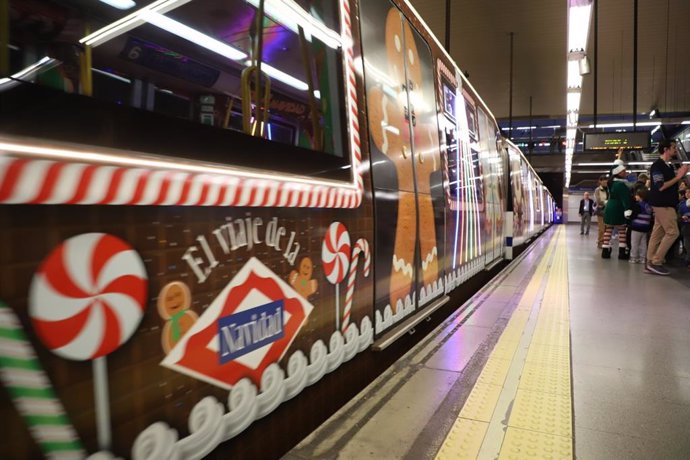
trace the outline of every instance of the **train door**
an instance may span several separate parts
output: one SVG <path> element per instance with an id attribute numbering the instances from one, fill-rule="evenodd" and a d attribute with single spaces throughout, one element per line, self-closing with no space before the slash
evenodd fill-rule
<path id="1" fill-rule="evenodd" d="M 524 191 L 522 175 L 522 158 L 519 151 L 512 146 L 509 150 L 510 172 L 510 178 L 512 203 L 513 217 L 513 245 L 523 244 L 524 236 L 524 229 L 525 211 Z"/>
<path id="2" fill-rule="evenodd" d="M 439 259 L 443 251 L 443 193 L 432 57 L 428 46 L 390 0 L 371 0 L 360 4 L 361 12 L 362 41 L 375 207 L 376 244 L 375 329 L 378 336 L 422 306 L 443 295 L 443 269 Z"/>
<path id="3" fill-rule="evenodd" d="M 486 213 L 485 228 L 485 246 L 486 264 L 489 265 L 501 256 L 503 248 L 501 238 L 503 226 L 504 210 L 501 186 L 502 161 L 497 150 L 497 137 L 492 121 L 480 106 L 478 110 L 480 156 L 482 167 L 482 180 Z"/>
<path id="4" fill-rule="evenodd" d="M 480 157 L 479 134 L 477 123 L 476 105 L 472 97 L 467 91 L 463 90 L 463 97 L 465 108 L 465 124 L 467 128 L 466 134 L 462 130 L 463 144 L 468 146 L 467 151 L 463 151 L 463 156 L 466 173 L 466 186 L 462 188 L 467 192 L 467 196 L 470 207 L 474 212 L 470 212 L 465 227 L 468 237 L 468 257 L 465 261 L 484 258 L 484 242 L 486 238 L 484 234 L 485 223 L 487 219 L 487 214 L 484 196 L 483 182 Z"/>

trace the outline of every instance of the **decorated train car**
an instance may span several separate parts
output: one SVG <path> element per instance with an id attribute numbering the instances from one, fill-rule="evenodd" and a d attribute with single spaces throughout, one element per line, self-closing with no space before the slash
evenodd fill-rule
<path id="1" fill-rule="evenodd" d="M 428 318 L 479 274 L 511 258 L 513 247 L 525 244 L 552 223 L 553 199 L 517 147 L 502 137 L 492 113 L 406 0 L 11 0 L 0 3 L 0 238 L 0 413 L 7 427 L 0 435 L 3 457 L 179 459 L 206 457 L 263 458 L 278 456 L 323 418 L 323 408 L 348 398 L 377 376 L 373 364 L 420 321 Z"/>

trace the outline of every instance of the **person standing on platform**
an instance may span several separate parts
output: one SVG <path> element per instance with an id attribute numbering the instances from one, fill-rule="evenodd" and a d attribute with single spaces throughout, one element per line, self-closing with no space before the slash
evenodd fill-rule
<path id="1" fill-rule="evenodd" d="M 647 235 L 651 229 L 652 211 L 651 207 L 646 201 L 647 192 L 646 189 L 638 189 L 635 194 L 633 207 L 633 211 L 631 223 L 631 234 L 630 243 L 631 249 L 629 263 L 646 263 L 645 259 L 647 250 Z"/>
<path id="2" fill-rule="evenodd" d="M 631 195 L 626 183 L 627 172 L 625 166 L 618 164 L 612 170 L 612 179 L 609 189 L 609 199 L 606 205 L 604 216 L 605 228 L 603 244 L 601 257 L 607 259 L 611 258 L 611 237 L 614 227 L 618 230 L 619 246 L 619 252 L 618 259 L 627 260 L 629 256 L 626 241 L 626 219 L 632 215 L 631 204 Z"/>
<path id="3" fill-rule="evenodd" d="M 594 192 L 594 196 L 596 207 L 596 212 L 598 228 L 597 248 L 601 249 L 602 248 L 605 225 L 604 222 L 604 210 L 609 197 L 609 193 L 607 185 L 607 177 L 603 175 L 599 177 L 599 185 Z"/>
<path id="4" fill-rule="evenodd" d="M 688 165 L 683 165 L 676 171 L 670 161 L 677 156 L 676 142 L 664 139 L 660 141 L 658 149 L 661 156 L 651 165 L 650 171 L 651 181 L 651 187 L 649 195 L 649 203 L 653 209 L 655 221 L 649 243 L 645 268 L 647 272 L 660 275 L 669 275 L 669 270 L 663 266 L 664 257 L 675 241 L 679 234 L 676 210 L 678 203 L 678 184 L 684 177 L 688 171 Z"/>
<path id="5" fill-rule="evenodd" d="M 690 188 L 686 188 L 684 196 L 685 200 L 681 201 L 678 207 L 678 212 L 680 216 L 681 226 L 681 235 L 683 240 L 683 244 L 685 252 L 685 264 L 688 269 L 690 269 Z"/>
<path id="6" fill-rule="evenodd" d="M 580 235 L 588 235 L 590 227 L 591 219 L 595 206 L 594 202 L 590 197 L 589 192 L 584 192 L 584 198 L 580 201 L 579 210 L 579 214 L 581 218 L 581 228 Z"/>

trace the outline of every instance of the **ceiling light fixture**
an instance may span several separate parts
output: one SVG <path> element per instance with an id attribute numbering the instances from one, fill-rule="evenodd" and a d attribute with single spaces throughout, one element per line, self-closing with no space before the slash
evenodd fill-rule
<path id="1" fill-rule="evenodd" d="M 308 91 L 308 84 L 292 76 L 265 63 L 261 63 L 261 70 L 269 76 L 286 84 L 301 91 Z M 252 65 L 252 61 L 246 61 L 244 64 L 248 66 Z"/>
<path id="2" fill-rule="evenodd" d="M 246 58 L 247 54 L 225 43 L 215 39 L 192 28 L 170 18 L 152 11 L 148 11 L 140 15 L 142 19 L 151 24 L 162 29 L 200 46 L 232 60 L 241 60 Z"/>
<path id="3" fill-rule="evenodd" d="M 582 75 L 588 73 L 588 63 L 582 61 L 587 59 L 586 52 L 592 6 L 592 0 L 567 0 L 568 14 L 568 26 L 567 85 L 567 127 L 565 159 L 565 188 L 569 187 L 572 169 L 572 160 L 574 152 L 576 131 L 579 115 L 579 107 L 581 99 Z"/>
<path id="4" fill-rule="evenodd" d="M 115 8 L 122 10 L 126 10 L 136 6 L 136 2 L 135 2 L 131 0 L 99 0 L 103 3 L 105 3 Z"/>
<path id="5" fill-rule="evenodd" d="M 37 62 L 6 78 L 0 78 L 0 91 L 6 91 L 22 83 L 22 81 L 32 81 L 40 71 L 45 71 L 54 66 L 59 62 L 52 58 L 45 56 Z"/>
<path id="6" fill-rule="evenodd" d="M 315 18 L 293 0 L 265 0 L 264 5 L 264 13 L 275 22 L 282 25 L 297 34 L 301 25 L 306 37 L 310 42 L 312 35 L 331 48 L 336 49 L 342 46 L 342 38 L 340 34 L 329 28 L 319 20 Z M 257 8 L 259 7 L 259 0 L 247 0 L 248 3 Z"/>
<path id="7" fill-rule="evenodd" d="M 87 46 L 95 47 L 110 40 L 139 26 L 146 22 L 141 16 L 149 11 L 164 14 L 177 8 L 191 1 L 192 0 L 158 0 L 150 4 L 88 35 L 78 41 Z"/>

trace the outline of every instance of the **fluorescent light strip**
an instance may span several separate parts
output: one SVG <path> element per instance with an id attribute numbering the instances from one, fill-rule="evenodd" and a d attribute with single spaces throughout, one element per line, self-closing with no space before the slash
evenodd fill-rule
<path id="1" fill-rule="evenodd" d="M 586 50 L 591 14 L 591 3 L 588 4 L 583 6 L 570 6 L 569 11 L 568 44 L 568 51 L 581 50 Z"/>
<path id="2" fill-rule="evenodd" d="M 592 6 L 591 0 L 568 0 L 568 32 L 567 86 L 568 90 L 567 99 L 567 110 L 569 111 L 567 123 L 569 127 L 576 127 L 579 116 L 579 110 L 582 80 L 579 70 L 579 60 L 569 58 L 573 51 L 581 52 L 586 56 L 586 50 Z M 567 138 L 567 143 L 565 163 L 565 188 L 570 186 L 572 163 L 572 158 L 574 151 L 574 138 Z M 573 89 L 580 90 L 574 93 Z"/>
<path id="3" fill-rule="evenodd" d="M 292 0 L 266 0 L 264 4 L 264 13 L 275 22 L 297 33 L 300 25 L 302 27 L 308 40 L 311 41 L 311 36 L 317 37 L 318 39 L 331 48 L 336 49 L 342 46 L 343 41 L 340 34 L 330 29 Z M 257 8 L 259 7 L 259 0 L 247 0 L 248 3 Z"/>
<path id="4" fill-rule="evenodd" d="M 261 68 L 265 73 L 271 77 L 276 79 L 292 87 L 302 91 L 308 91 L 308 84 L 292 76 L 265 63 L 261 63 Z M 243 64 L 249 66 L 253 63 L 251 61 L 247 61 Z"/>
<path id="5" fill-rule="evenodd" d="M 567 61 L 567 82 L 569 88 L 578 88 L 582 86 L 582 77 L 579 70 L 579 63 L 576 61 Z"/>
<path id="6" fill-rule="evenodd" d="M 150 11 L 163 14 L 175 9 L 191 1 L 192 0 L 157 0 L 157 1 L 138 10 L 98 30 L 93 33 L 82 38 L 79 42 L 88 46 L 94 47 L 99 45 L 141 25 L 145 22 L 140 16 Z"/>
<path id="7" fill-rule="evenodd" d="M 14 74 L 9 77 L 0 79 L 0 90 L 7 90 L 21 83 L 19 80 L 29 80 L 35 77 L 39 70 L 41 70 L 47 67 L 51 67 L 57 63 L 55 59 L 45 56 L 37 62 Z"/>
<path id="8" fill-rule="evenodd" d="M 627 122 L 623 123 L 619 123 L 597 124 L 596 128 L 611 128 L 628 127 L 632 127 L 635 125 L 631 122 Z M 636 126 L 645 127 L 659 126 L 662 124 L 658 122 L 638 122 Z M 588 128 L 595 128 L 596 125 L 589 125 Z"/>
<path id="9" fill-rule="evenodd" d="M 135 6 L 137 6 L 135 2 L 131 0 L 100 0 L 100 1 L 120 10 L 125 10 L 130 9 Z"/>
<path id="10" fill-rule="evenodd" d="M 131 83 L 131 80 L 112 73 L 101 70 L 96 68 L 92 68 L 91 70 L 96 73 L 101 74 L 114 79 L 127 83 Z"/>
<path id="11" fill-rule="evenodd" d="M 239 60 L 247 58 L 247 54 L 233 47 L 200 32 L 179 22 L 155 12 L 147 11 L 139 16 L 147 22 L 191 42 L 232 60 Z"/>

